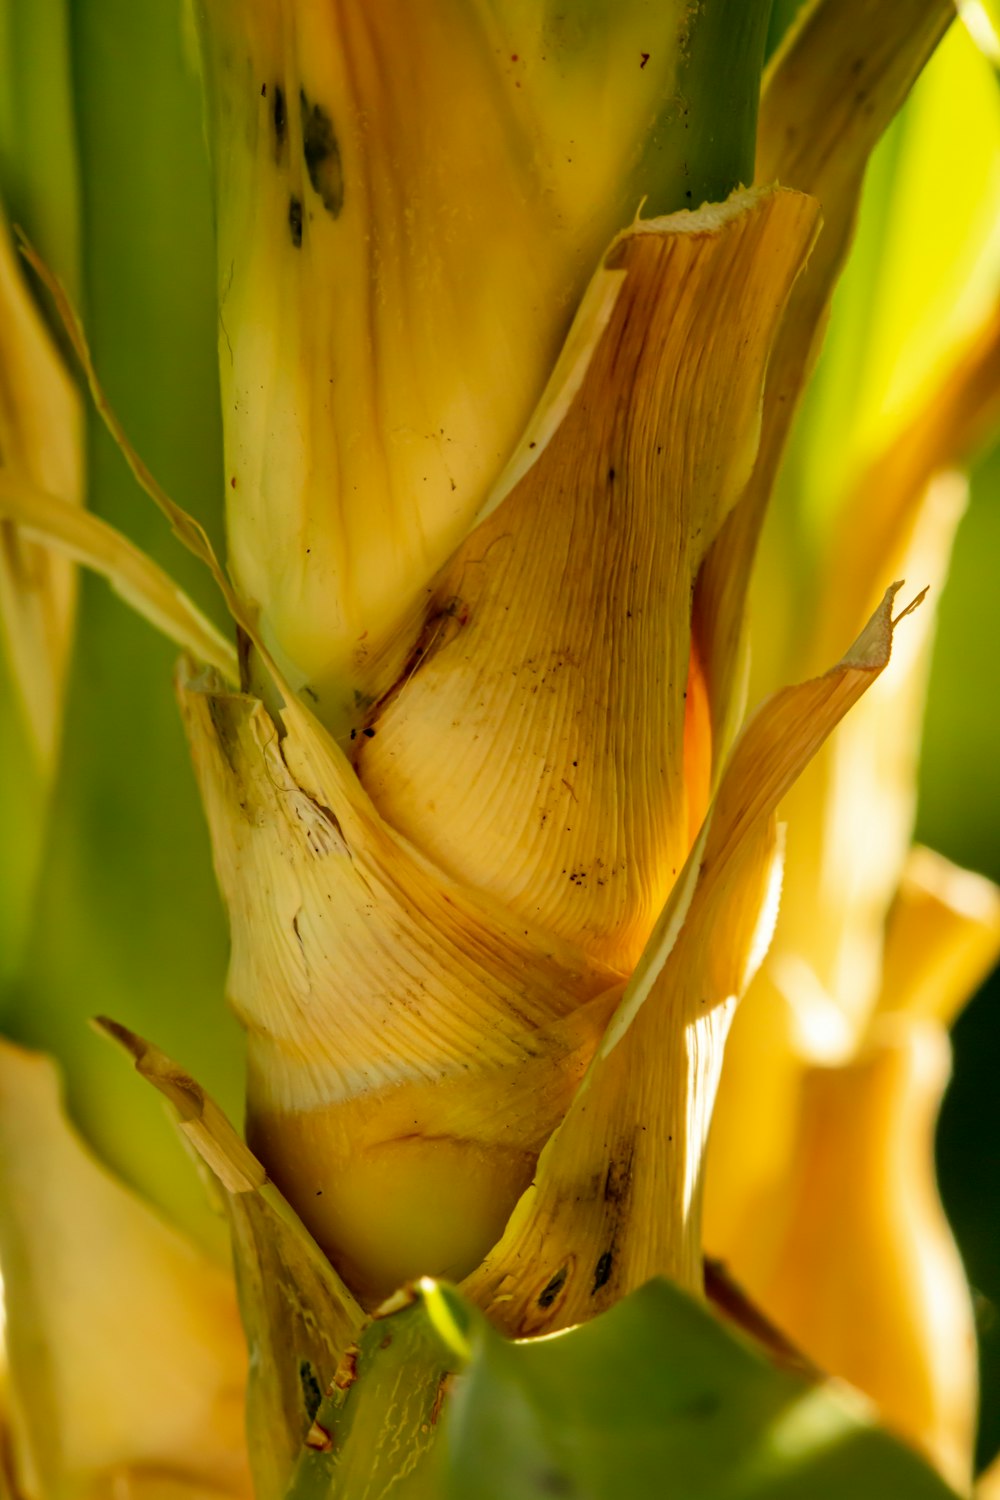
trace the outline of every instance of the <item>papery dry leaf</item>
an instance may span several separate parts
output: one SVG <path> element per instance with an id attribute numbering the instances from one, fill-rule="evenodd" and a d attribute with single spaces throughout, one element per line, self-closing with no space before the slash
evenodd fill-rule
<path id="1" fill-rule="evenodd" d="M 773 819 L 776 806 L 823 740 L 887 665 L 892 642 L 892 603 L 897 584 L 843 660 L 822 677 L 782 691 L 764 705 L 736 744 L 704 830 L 565 1119 L 542 1154 L 533 1184 L 516 1208 L 502 1240 L 462 1288 L 508 1332 L 517 1336 L 549 1331 L 590 1317 L 655 1274 L 668 1275 L 695 1290 L 701 1286 L 701 1183 L 705 1143 L 730 1015 L 765 952 L 776 910 L 779 876 Z"/>
<path id="2" fill-rule="evenodd" d="M 248 1030 L 248 1132 L 267 1169 L 357 1292 L 375 1303 L 409 1275 L 431 1270 L 462 1275 L 494 1238 L 593 1053 L 622 983 L 619 975 L 442 876 L 381 822 L 336 744 L 301 704 L 285 703 L 283 738 L 260 703 L 188 674 L 181 677 L 180 698 L 213 837 L 216 867 L 229 910 L 233 947 L 227 993 Z"/>
<path id="3" fill-rule="evenodd" d="M 636 225 L 613 243 L 598 274 L 625 273 L 612 313 L 595 341 L 589 368 L 560 426 L 533 468 L 471 535 L 437 580 L 411 668 L 370 720 L 376 737 L 355 742 L 359 775 L 386 819 L 456 878 L 490 892 L 508 907 L 627 973 L 634 963 L 691 845 L 707 804 L 712 753 L 697 638 L 691 643 L 691 591 L 706 551 L 745 485 L 755 456 L 764 368 L 786 298 L 816 232 L 815 206 L 801 195 L 772 190 L 735 194 L 727 203 Z"/>

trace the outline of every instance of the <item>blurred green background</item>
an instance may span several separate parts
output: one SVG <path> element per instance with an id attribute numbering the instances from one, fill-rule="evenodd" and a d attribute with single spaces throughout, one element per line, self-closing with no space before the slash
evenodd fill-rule
<path id="1" fill-rule="evenodd" d="M 77 652 L 67 710 L 64 753 L 30 923 L 3 934 L 3 1029 L 25 1043 L 49 1049 L 64 1060 L 72 1112 L 107 1161 L 221 1253 L 224 1236 L 158 1098 L 86 1023 L 94 1013 L 109 1013 L 156 1042 L 197 1074 L 237 1120 L 242 1112 L 242 1038 L 222 1002 L 227 942 L 207 838 L 171 687 L 176 650 L 121 605 L 102 580 L 84 577 Z M 169 492 L 199 515 L 220 542 L 222 491 L 212 218 L 198 81 L 186 57 L 177 0 L 89 0 L 85 5 L 43 0 L 37 5 L 0 4 L 1 71 L 29 101 L 38 79 L 60 74 L 58 16 L 66 15 L 64 76 L 76 129 L 80 191 L 79 268 L 46 200 L 49 159 L 58 158 L 61 185 L 72 173 L 72 138 L 64 129 L 49 138 L 33 173 L 4 172 L 10 209 L 64 280 L 81 286 L 80 301 L 96 365 L 131 439 Z M 219 613 L 202 571 L 174 540 L 90 411 L 88 502 L 166 565 L 205 608 Z M 0 908 L 15 913 L 30 875 L 30 843 L 6 837 Z M 8 774 L 2 780 L 0 810 L 25 825 L 41 823 L 38 792 Z M 12 127 L 0 142 L 8 160 L 23 161 L 28 108 L 8 95 Z M 18 734 L 7 683 L 0 721 L 9 740 Z M 29 764 L 24 744 L 3 745 L 5 767 Z"/>
<path id="2" fill-rule="evenodd" d="M 222 1003 L 226 941 L 205 832 L 170 687 L 174 651 L 90 577 L 84 580 L 76 667 L 68 706 L 64 762 L 42 851 L 38 844 L 44 788 L 7 769 L 29 764 L 5 679 L 0 682 L 0 825 L 5 831 L 0 878 L 0 1021 L 7 1032 L 66 1061 L 72 1111 L 108 1162 L 221 1254 L 221 1230 L 156 1098 L 85 1022 L 104 1011 L 153 1039 L 198 1076 L 236 1119 L 242 1093 L 241 1040 Z M 222 501 L 211 209 L 197 83 L 188 64 L 175 0 L 39 0 L 37 5 L 0 0 L 0 76 L 19 79 L 0 109 L 0 168 L 11 212 L 78 293 L 99 370 L 126 429 L 159 479 L 219 537 Z M 955 36 L 935 63 L 872 164 L 854 265 L 837 299 L 826 353 L 796 441 L 802 545 L 807 554 L 855 451 L 895 407 L 935 355 L 935 330 L 955 328 L 966 303 L 995 290 L 1000 197 L 1000 94 L 991 71 L 964 36 Z M 940 619 L 921 776 L 918 836 L 954 860 L 1000 880 L 1000 656 L 995 604 L 1000 563 L 1000 446 L 979 458 Z M 939 1155 L 944 1195 L 977 1292 L 984 1382 L 981 1458 L 1000 1448 L 1000 1111 L 994 1075 L 1000 1055 L 1000 979 L 994 978 L 962 1016 L 955 1031 L 955 1074 L 940 1126 Z M 102 430 L 89 424 L 90 503 L 156 556 L 214 613 L 217 605 L 198 568 L 173 541 Z"/>

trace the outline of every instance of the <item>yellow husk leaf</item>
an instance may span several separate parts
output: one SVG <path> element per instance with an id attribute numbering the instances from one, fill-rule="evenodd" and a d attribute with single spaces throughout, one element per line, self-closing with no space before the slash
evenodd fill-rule
<path id="1" fill-rule="evenodd" d="M 460 1276 L 489 1245 L 530 1174 L 534 1157 L 562 1113 L 595 1048 L 620 987 L 619 976 L 440 875 L 379 820 L 335 743 L 300 705 L 286 704 L 283 739 L 260 702 L 182 675 L 179 691 L 233 933 L 228 997 L 248 1030 L 248 1136 L 273 1178 L 357 1293 L 376 1302 L 408 1275 L 431 1270 Z M 421 1224 L 441 1245 L 408 1243 Z"/>
<path id="2" fill-rule="evenodd" d="M 246 1359 L 231 1280 L 110 1176 L 87 1151 L 64 1118 L 55 1068 L 47 1059 L 0 1043 L 0 1257 L 4 1278 L 17 1481 L 27 1500 L 69 1500 L 125 1494 L 147 1500 L 164 1495 L 250 1497 L 242 1419 Z"/>
<path id="3" fill-rule="evenodd" d="M 433 585 L 420 644 L 402 681 L 370 717 L 376 737 L 355 742 L 358 773 L 384 817 L 444 869 L 624 972 L 632 969 L 708 805 L 711 746 L 690 607 L 692 587 L 707 550 L 746 482 L 755 456 L 765 364 L 785 300 L 816 232 L 815 207 L 803 196 L 769 190 L 734 194 L 726 204 L 638 224 L 615 240 L 598 274 L 625 272 L 613 311 L 598 339 L 576 399 L 535 465 L 458 551 Z"/>
<path id="4" fill-rule="evenodd" d="M 898 1349 L 883 1363 L 860 1367 L 848 1330 L 856 1325 L 856 1289 L 836 1277 L 812 1300 L 790 1283 L 788 1236 L 812 1208 L 799 1201 L 806 1169 L 798 1146 L 814 1071 L 843 1065 L 843 1083 L 826 1083 L 822 1097 L 849 1113 L 851 1087 L 884 1101 L 876 1118 L 887 1139 L 870 1143 L 874 1158 L 894 1148 L 895 1133 L 935 1113 L 941 1088 L 918 1060 L 933 1045 L 902 1029 L 895 1041 L 910 1062 L 875 1066 L 883 1014 L 916 1027 L 920 1017 L 951 1017 L 996 949 L 996 919 L 988 889 L 976 883 L 967 914 L 948 892 L 962 884 L 958 875 L 916 893 L 906 878 L 916 793 L 916 759 L 935 612 L 932 605 L 909 632 L 894 667 L 809 768 L 790 798 L 786 894 L 769 957 L 739 1011 L 730 1036 L 716 1110 L 707 1175 L 705 1242 L 710 1254 L 724 1257 L 732 1274 L 798 1346 L 836 1373 L 869 1382 L 864 1388 L 899 1428 L 933 1455 L 952 1482 L 968 1484 L 975 1376 L 964 1275 L 939 1204 L 925 1183 L 933 1183 L 928 1126 L 921 1137 L 927 1160 L 906 1156 L 903 1166 L 917 1176 L 874 1218 L 873 1197 L 842 1191 L 840 1234 L 866 1244 L 874 1283 L 893 1289 L 883 1310 L 884 1339 L 897 1338 Z M 844 630 L 867 606 L 883 569 L 928 581 L 936 599 L 946 574 L 952 538 L 965 505 L 965 482 L 948 468 L 968 453 L 995 415 L 1000 394 L 1000 319 L 994 311 L 942 378 L 940 387 L 873 461 L 845 505 L 803 660 L 815 663 L 836 629 Z M 951 1325 L 927 1304 L 922 1282 L 906 1267 L 933 1258 L 943 1301 L 958 1310 Z M 825 1272 L 803 1260 L 797 1272 L 801 1284 Z M 907 932 L 914 946 L 912 960 L 897 942 Z M 927 917 L 927 935 L 916 933 L 919 911 Z M 844 1333 L 841 1346 L 831 1340 L 838 1318 Z M 947 1050 L 943 1030 L 934 1047 Z"/>
<path id="5" fill-rule="evenodd" d="M 997 1458 L 982 1475 L 974 1490 L 975 1500 L 997 1500 L 1000 1495 L 1000 1458 Z"/>
<path id="6" fill-rule="evenodd" d="M 892 671 L 842 727 L 796 788 L 789 806 L 788 889 L 769 966 L 775 983 L 793 995 L 802 990 L 804 1011 L 812 994 L 832 1000 L 843 1023 L 839 1040 L 833 1031 L 816 1045 L 848 1053 L 863 1034 L 879 993 L 885 921 L 907 859 L 915 812 L 918 755 L 937 604 L 946 577 L 954 535 L 965 508 L 966 488 L 963 478 L 949 472 L 936 477 L 912 497 L 907 508 L 908 532 L 877 554 L 869 554 L 859 518 L 853 528 L 860 556 L 853 563 L 854 580 L 861 575 L 869 587 L 863 590 L 838 583 L 845 573 L 830 575 L 817 616 L 817 633 L 828 642 L 827 614 L 837 613 L 845 626 L 847 613 L 837 594 L 852 593 L 868 606 L 867 592 L 882 569 L 918 580 L 929 588 L 929 601 L 903 639 Z M 872 494 L 867 516 L 873 531 L 878 525 L 880 511 Z M 889 488 L 878 493 L 883 506 L 897 497 Z"/>
<path id="7" fill-rule="evenodd" d="M 465 535 L 539 400 L 593 266 L 615 231 L 639 206 L 632 176 L 673 97 L 689 16 L 686 0 L 665 0 L 656 10 L 632 0 L 570 16 L 536 4 L 390 0 L 377 6 L 295 6 L 275 0 L 248 7 L 215 1 L 198 7 L 219 201 L 220 362 L 226 435 L 230 551 L 237 588 L 259 616 L 265 642 L 295 690 L 309 689 L 321 718 L 340 732 L 358 717 L 355 693 L 369 701 L 393 681 L 402 665 L 427 583 Z"/>
<path id="8" fill-rule="evenodd" d="M 4 222 L 0 213 L 0 477 L 38 486 L 77 506 L 83 501 L 83 419 L 80 399 L 27 288 Z M 0 518 L 0 632 L 37 754 L 44 768 L 51 770 L 60 735 L 65 678 L 72 638 L 76 587 L 75 569 L 70 562 L 23 538 L 8 521 Z"/>
<path id="9" fill-rule="evenodd" d="M 848 1056 L 863 1034 L 879 993 L 885 920 L 908 858 L 916 789 L 916 757 L 937 598 L 945 579 L 952 540 L 964 507 L 964 483 L 946 469 L 982 430 L 999 386 L 1000 320 L 995 315 L 961 354 L 942 383 L 942 394 L 919 412 L 862 477 L 843 513 L 831 568 L 800 658 L 813 669 L 830 643 L 830 616 L 846 631 L 861 621 L 885 572 L 919 579 L 932 587 L 931 603 L 913 624 L 893 669 L 809 768 L 789 799 L 788 882 L 771 954 L 734 1023 L 716 1114 L 706 1209 L 708 1244 L 752 1287 L 755 1261 L 769 1254 L 756 1199 L 782 1178 L 794 1129 L 795 1099 L 801 1060 L 827 1061 Z M 954 425 L 939 417 L 940 407 L 965 415 Z"/>
<path id="10" fill-rule="evenodd" d="M 962 1266 L 938 1199 L 933 1169 L 933 1144 L 937 1113 L 950 1070 L 950 1051 L 944 1030 L 932 1021 L 910 1020 L 880 1025 L 850 1063 L 808 1069 L 803 1073 L 792 1156 L 781 1196 L 765 1207 L 776 1221 L 776 1247 L 765 1282 L 753 1289 L 767 1311 L 820 1366 L 847 1379 L 876 1400 L 884 1420 L 921 1447 L 959 1491 L 968 1491 L 976 1412 L 976 1349 L 972 1308 Z"/>
<path id="11" fill-rule="evenodd" d="M 868 1033 L 852 1058 L 839 1067 L 799 1068 L 794 1152 L 780 1185 L 754 1208 L 772 1232 L 763 1238 L 764 1266 L 750 1283 L 767 1310 L 824 1367 L 851 1380 L 877 1401 L 885 1419 L 920 1446 L 962 1493 L 968 1489 L 976 1417 L 977 1375 L 973 1314 L 963 1266 L 938 1198 L 933 1169 L 936 1117 L 950 1070 L 946 1025 L 1000 957 L 1000 889 L 926 850 L 912 850 L 887 924 L 881 989 Z"/>
<path id="12" fill-rule="evenodd" d="M 574 681 L 558 717 L 591 756 L 576 792 L 586 839 L 608 851 L 612 922 L 626 927 L 627 941 L 591 937 L 607 908 L 599 867 L 574 869 L 560 829 L 544 836 L 535 863 L 556 901 L 515 899 L 499 880 L 475 891 L 477 871 L 445 871 L 437 844 L 419 853 L 378 813 L 341 752 L 297 700 L 282 709 L 283 739 L 262 704 L 186 676 L 180 692 L 234 935 L 229 997 L 249 1030 L 248 1137 L 267 1168 L 357 1294 L 370 1303 L 414 1273 L 465 1274 L 495 1240 L 592 1056 L 628 971 L 684 858 L 707 799 L 707 746 L 698 742 L 698 683 L 685 726 L 684 683 L 688 675 L 687 602 L 698 559 L 752 464 L 764 363 L 784 298 L 814 233 L 814 207 L 799 195 L 770 191 L 735 196 L 728 204 L 635 227 L 615 243 L 610 260 L 628 271 L 576 395 L 543 455 L 468 544 L 490 550 L 500 566 L 495 590 L 488 567 L 481 616 L 503 617 L 505 590 L 525 632 L 559 641 Z M 520 858 L 499 812 L 516 804 L 518 763 L 538 777 L 539 740 L 553 725 L 534 721 L 530 687 L 483 715 L 484 742 L 509 778 L 502 800 L 447 730 L 424 714 L 421 735 L 441 730 L 435 755 L 463 763 L 460 778 L 496 815 L 489 829 L 476 828 L 454 795 L 447 826 L 472 850 L 488 834 L 498 875 Z M 548 511 L 563 538 L 580 537 L 579 587 L 564 593 L 561 621 L 530 607 L 537 579 L 517 580 L 490 537 L 526 534 L 532 559 L 548 546 L 532 519 Z M 601 768 L 609 717 L 603 705 L 610 689 L 636 706 L 636 742 Z M 607 609 L 604 563 L 593 544 L 595 513 L 605 513 L 623 552 L 621 585 Z M 506 675 L 505 644 L 493 635 L 475 650 Z M 559 503 L 558 477 L 569 453 L 577 504 Z M 449 795 L 427 768 L 423 799 Z M 595 610 L 606 610 L 608 634 L 593 632 Z M 568 743 L 556 763 L 572 774 Z M 674 394 L 664 410 L 658 394 L 665 382 Z M 594 891 L 598 916 L 585 918 Z M 403 691 L 424 687 L 416 673 Z"/>
<path id="13" fill-rule="evenodd" d="M 774 830 L 775 807 L 821 743 L 888 663 L 892 640 L 892 603 L 897 584 L 842 661 L 822 677 L 776 694 L 751 722 L 730 756 L 707 825 L 566 1118 L 542 1154 L 533 1184 L 516 1208 L 503 1239 L 463 1286 L 509 1334 L 541 1333 L 588 1318 L 653 1275 L 664 1274 L 701 1291 L 701 1182 L 705 1143 L 730 1016 L 765 952 L 775 916 L 780 878 Z M 679 900 L 685 906 L 679 922 L 671 906 Z"/>
<path id="14" fill-rule="evenodd" d="M 888 923 L 882 982 L 871 1023 L 858 1044 L 829 996 L 789 979 L 783 991 L 767 966 L 750 989 L 730 1038 L 709 1151 L 705 1243 L 771 1319 L 817 1364 L 860 1385 L 899 1431 L 922 1448 L 960 1490 L 967 1490 L 976 1410 L 976 1360 L 968 1286 L 934 1186 L 933 1138 L 938 1106 L 947 1080 L 949 1050 L 942 1020 L 949 1020 L 1000 955 L 1000 891 L 920 849 L 911 858 Z"/>
<path id="15" fill-rule="evenodd" d="M 911 850 L 887 921 L 881 987 L 875 1015 L 904 1013 L 915 1018 L 935 1019 L 947 1028 L 987 976 L 1000 954 L 1000 891 L 992 881 L 957 867 L 930 849 L 918 846 Z"/>

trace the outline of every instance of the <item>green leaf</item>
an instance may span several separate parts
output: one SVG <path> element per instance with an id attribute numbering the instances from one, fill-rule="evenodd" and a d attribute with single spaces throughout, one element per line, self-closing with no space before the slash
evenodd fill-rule
<path id="1" fill-rule="evenodd" d="M 70 33 L 67 0 L 41 0 L 28 6 L 16 0 L 0 0 L 0 216 L 21 226 L 75 295 L 80 281 L 80 203 L 72 89 Z M 0 640 L 0 828 L 4 830 L 0 868 L 0 990 L 15 975 L 23 956 L 44 849 L 52 786 L 50 771 L 38 764 L 37 745 L 25 727 L 23 700 L 7 653 Z"/>
<path id="2" fill-rule="evenodd" d="M 290 1500 L 440 1500 L 445 1452 L 437 1440 L 452 1376 L 467 1362 L 469 1351 L 465 1335 L 473 1313 L 452 1290 L 425 1280 L 387 1302 L 347 1353 L 329 1390 L 316 1409 L 315 1419 L 287 1494 Z"/>
<path id="3" fill-rule="evenodd" d="M 990 67 L 962 27 L 953 25 L 871 157 L 850 258 L 836 292 L 820 358 L 797 416 L 765 526 L 754 591 L 754 674 L 751 702 L 801 669 L 792 642 L 804 634 L 792 624 L 812 612 L 817 590 L 815 573 L 852 484 L 868 463 L 897 433 L 989 306 L 1000 282 L 1000 96 Z"/>
<path id="4" fill-rule="evenodd" d="M 65 1066 L 73 1115 L 103 1158 L 176 1221 L 221 1249 L 222 1233 L 155 1097 L 145 1098 L 85 1023 L 97 1011 L 110 1011 L 138 1029 L 156 1034 L 237 1113 L 242 1093 L 242 1034 L 224 1007 L 225 929 L 206 834 L 171 688 L 175 651 L 128 611 L 100 579 L 84 578 L 76 662 L 69 697 L 62 769 L 28 954 L 21 974 L 1 995 L 3 1028 L 18 1040 L 56 1055 Z M 211 208 L 197 83 L 185 61 L 177 0 L 89 0 L 73 8 L 71 35 L 84 211 L 82 313 L 99 373 L 130 437 L 159 479 L 219 537 L 222 493 Z M 132 479 L 120 454 L 92 416 L 88 489 L 91 507 L 154 555 L 203 606 L 218 613 L 213 591 Z"/>
<path id="5" fill-rule="evenodd" d="M 70 0 L 0 0 L 0 187 L 11 221 L 20 224 L 75 296 L 79 288 L 81 223 L 72 69 L 72 21 Z"/>
<path id="6" fill-rule="evenodd" d="M 767 58 L 771 57 L 796 19 L 806 0 L 773 0 L 766 43 L 765 54 Z"/>
<path id="7" fill-rule="evenodd" d="M 216 1104 L 195 1081 L 156 1047 L 110 1019 L 99 1018 L 98 1028 L 133 1057 L 136 1071 L 170 1102 L 180 1131 L 208 1173 L 229 1217 L 240 1309 L 250 1362 L 246 1399 L 246 1424 L 250 1462 L 257 1494 L 264 1500 L 283 1494 L 318 1402 L 335 1377 L 339 1358 L 364 1321 L 363 1312 L 315 1242 Z"/>
<path id="8" fill-rule="evenodd" d="M 874 1424 L 869 1405 L 847 1388 L 777 1367 L 701 1305 L 666 1280 L 653 1281 L 589 1323 L 550 1337 L 514 1343 L 504 1338 L 451 1288 L 423 1279 L 381 1310 L 348 1353 L 315 1416 L 287 1500 L 565 1500 L 869 1500 L 949 1500 L 954 1494 L 918 1456 Z"/>
<path id="9" fill-rule="evenodd" d="M 992 301 L 1000 278 L 1000 178 L 996 169 L 1000 144 L 1000 98 L 989 68 L 962 28 L 953 26 L 874 155 L 866 184 L 851 260 L 836 295 L 823 353 L 795 435 L 802 469 L 802 490 L 814 515 L 829 514 L 863 460 L 880 447 L 933 379 L 944 358 L 969 334 Z"/>
<path id="10" fill-rule="evenodd" d="M 773 1366 L 720 1324 L 707 1310 L 664 1281 L 651 1282 L 603 1316 L 566 1333 L 533 1342 L 509 1343 L 480 1323 L 472 1334 L 472 1363 L 458 1383 L 445 1430 L 448 1455 L 443 1493 L 447 1500 L 663 1500 L 887 1500 L 945 1500 L 952 1492 L 918 1457 L 875 1426 L 859 1400 L 827 1383 L 812 1384 Z"/>

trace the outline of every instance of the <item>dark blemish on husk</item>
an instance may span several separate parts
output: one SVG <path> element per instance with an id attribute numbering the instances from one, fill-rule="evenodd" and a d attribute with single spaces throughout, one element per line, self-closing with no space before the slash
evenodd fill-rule
<path id="1" fill-rule="evenodd" d="M 613 1264 L 613 1252 L 609 1250 L 602 1253 L 596 1264 L 594 1275 L 594 1281 L 591 1295 L 595 1295 L 610 1280 Z"/>
<path id="2" fill-rule="evenodd" d="M 311 185 L 332 217 L 337 218 L 342 210 L 344 198 L 344 180 L 340 152 L 331 117 L 320 105 L 310 103 L 304 91 L 300 91 L 303 137 L 303 154 Z"/>
<path id="3" fill-rule="evenodd" d="M 543 1308 L 548 1308 L 552 1306 L 566 1282 L 568 1274 L 568 1267 L 564 1266 L 556 1272 L 538 1296 L 538 1305 Z"/>
<path id="4" fill-rule="evenodd" d="M 248 692 L 251 680 L 251 662 L 253 650 L 252 641 L 241 626 L 237 625 L 236 632 L 237 655 L 239 670 L 239 683 L 241 692 Z"/>
<path id="5" fill-rule="evenodd" d="M 302 201 L 294 195 L 289 199 L 288 221 L 292 244 L 295 248 L 300 248 L 302 244 Z"/>
<path id="6" fill-rule="evenodd" d="M 322 1400 L 322 1389 L 315 1375 L 310 1360 L 302 1359 L 299 1366 L 299 1375 L 305 1409 L 311 1423 L 314 1420 Z"/>
<path id="7" fill-rule="evenodd" d="M 605 1202 L 620 1203 L 626 1200 L 630 1191 L 633 1165 L 634 1145 L 629 1144 L 624 1150 L 619 1158 L 609 1161 L 604 1179 L 603 1196 Z"/>
<path id="8" fill-rule="evenodd" d="M 277 83 L 274 88 L 272 107 L 272 117 L 277 153 L 280 154 L 284 144 L 287 126 L 287 115 L 284 91 Z"/>

